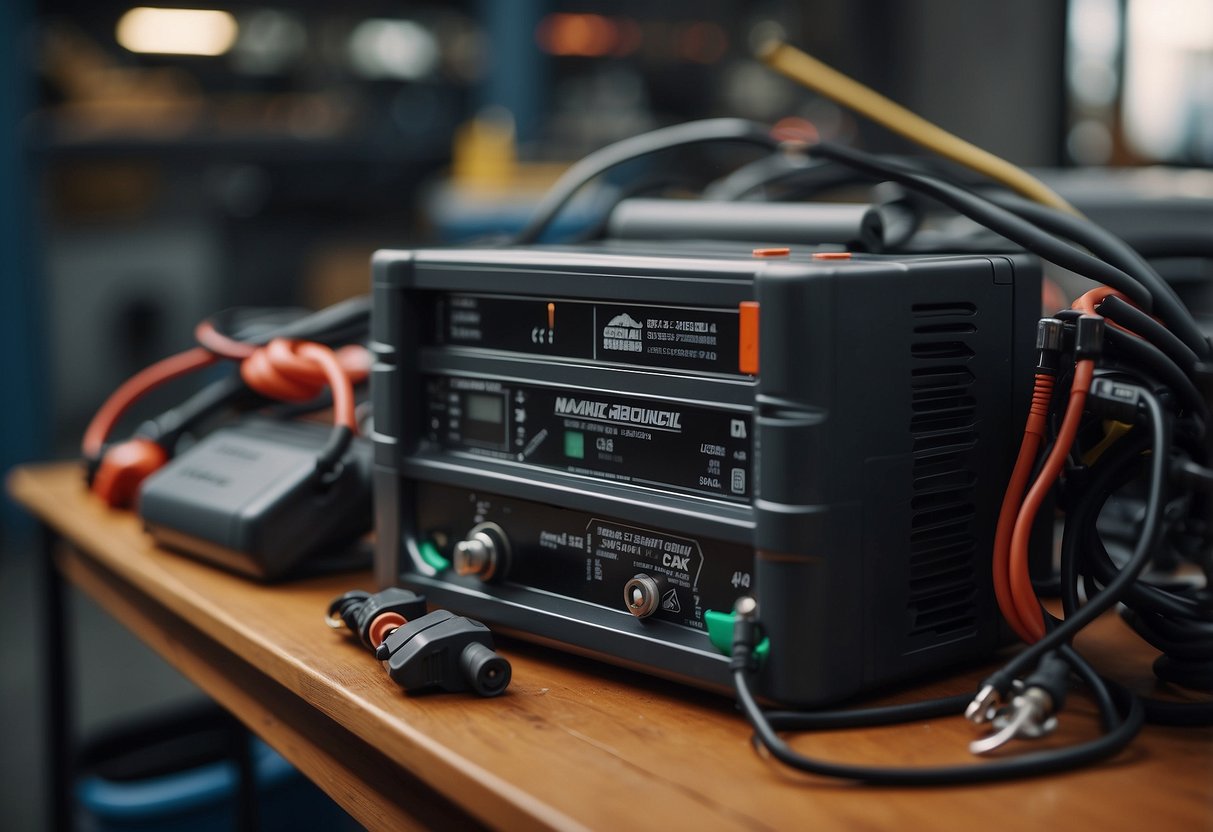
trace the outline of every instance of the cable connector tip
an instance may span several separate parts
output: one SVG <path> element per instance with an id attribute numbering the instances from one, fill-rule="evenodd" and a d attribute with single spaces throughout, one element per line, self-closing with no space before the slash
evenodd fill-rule
<path id="1" fill-rule="evenodd" d="M 1055 703 L 1048 691 L 1044 687 L 1030 686 L 1014 697 L 1006 707 L 998 709 L 991 722 L 994 732 L 969 744 L 970 752 L 975 755 L 983 755 L 999 749 L 1011 741 L 1019 738 L 1034 739 L 1048 735 L 1056 728 L 1058 721 L 1054 715 Z"/>
<path id="2" fill-rule="evenodd" d="M 966 719 L 976 725 L 981 725 L 991 720 L 997 707 L 1001 701 L 1001 696 L 997 688 L 990 684 L 985 684 L 966 708 L 964 714 Z"/>

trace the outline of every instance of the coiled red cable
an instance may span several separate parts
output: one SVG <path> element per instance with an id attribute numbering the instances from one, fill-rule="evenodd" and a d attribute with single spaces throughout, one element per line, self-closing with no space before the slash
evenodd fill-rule
<path id="1" fill-rule="evenodd" d="M 168 382 L 225 359 L 240 361 L 241 377 L 249 387 L 269 398 L 292 402 L 311 401 L 327 387 L 332 390 L 335 424 L 357 434 L 353 385 L 364 381 L 369 373 L 369 352 L 363 347 L 351 344 L 336 351 L 316 342 L 275 339 L 264 347 L 239 341 L 220 333 L 210 321 L 204 321 L 194 330 L 199 346 L 165 358 L 134 375 L 112 393 L 90 421 L 82 440 L 82 452 L 87 460 L 98 461 L 113 428 L 131 407 L 152 390 Z M 168 458 L 162 454 L 158 462 L 142 460 L 140 479 Z M 133 486 L 121 489 L 124 496 L 114 499 L 115 504 L 127 504 L 133 496 Z"/>
<path id="2" fill-rule="evenodd" d="M 365 348 L 351 345 L 336 351 L 319 343 L 286 339 L 274 339 L 264 346 L 257 346 L 233 339 L 219 332 L 210 321 L 202 321 L 195 330 L 195 337 L 205 348 L 218 355 L 241 362 L 240 371 L 242 378 L 249 387 L 267 397 L 290 402 L 303 402 L 312 400 L 328 386 L 332 391 L 335 422 L 357 432 L 353 390 L 353 385 L 364 380 L 369 373 L 369 356 Z"/>

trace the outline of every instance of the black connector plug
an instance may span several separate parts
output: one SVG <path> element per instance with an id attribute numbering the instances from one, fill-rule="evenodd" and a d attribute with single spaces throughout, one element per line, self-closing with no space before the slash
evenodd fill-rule
<path id="1" fill-rule="evenodd" d="M 1064 322 L 1058 318 L 1046 317 L 1038 321 L 1036 340 L 1037 359 L 1036 372 L 1055 375 L 1058 371 L 1060 355 L 1064 348 Z"/>
<path id="2" fill-rule="evenodd" d="M 484 697 L 498 696 L 505 691 L 511 679 L 511 666 L 507 660 L 494 652 L 491 632 L 484 624 L 440 609 L 411 621 L 389 634 L 376 651 L 376 658 L 384 662 L 391 678 L 408 692 L 436 689 L 451 692 L 472 691 Z"/>
<path id="3" fill-rule="evenodd" d="M 1143 390 L 1137 385 L 1106 378 L 1094 379 L 1088 395 L 1087 407 L 1099 416 L 1128 424 L 1137 424 L 1141 419 L 1144 407 Z"/>
<path id="4" fill-rule="evenodd" d="M 1076 359 L 1096 359 L 1102 354 L 1106 323 L 1104 318 L 1096 315 L 1081 315 L 1076 322 L 1074 349 Z"/>
<path id="5" fill-rule="evenodd" d="M 373 653 L 390 631 L 426 614 L 425 596 L 397 587 L 391 587 L 375 594 L 355 589 L 336 598 L 329 605 L 326 621 L 331 627 L 338 628 L 341 624 L 357 635 L 362 644 Z"/>

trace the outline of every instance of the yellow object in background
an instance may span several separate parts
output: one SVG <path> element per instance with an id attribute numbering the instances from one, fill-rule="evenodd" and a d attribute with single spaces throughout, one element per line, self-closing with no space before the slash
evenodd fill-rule
<path id="1" fill-rule="evenodd" d="M 1021 168 L 952 134 L 866 86 L 784 42 L 776 40 L 768 43 L 759 50 L 759 56 L 765 64 L 797 82 L 928 150 L 986 176 L 1029 199 L 1077 216 L 1081 213 L 1041 181 Z"/>

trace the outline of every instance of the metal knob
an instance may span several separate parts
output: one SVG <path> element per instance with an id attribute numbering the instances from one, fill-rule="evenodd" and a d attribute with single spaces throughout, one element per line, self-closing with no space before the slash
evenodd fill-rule
<path id="1" fill-rule="evenodd" d="M 508 541 L 501 527 L 493 523 L 481 523 L 474 527 L 468 534 L 466 538 L 455 545 L 453 555 L 453 566 L 457 574 L 461 576 L 474 575 L 487 582 L 502 572 L 508 553 Z"/>
<path id="2" fill-rule="evenodd" d="M 651 615 L 659 609 L 662 593 L 662 584 L 652 576 L 643 573 L 635 576 L 626 583 L 624 589 L 624 597 L 625 605 L 629 612 L 639 618 L 645 618 Z"/>

